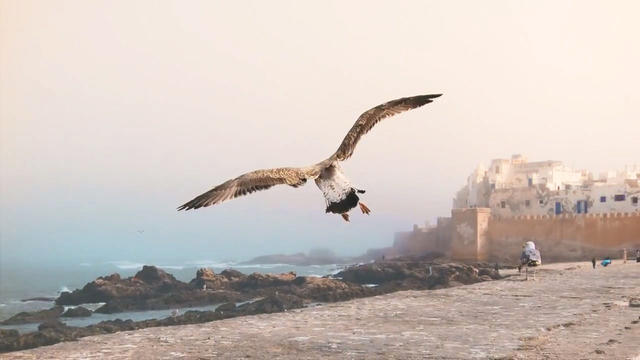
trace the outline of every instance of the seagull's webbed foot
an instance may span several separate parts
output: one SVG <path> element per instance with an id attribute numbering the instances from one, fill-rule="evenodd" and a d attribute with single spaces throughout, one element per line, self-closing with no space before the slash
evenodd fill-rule
<path id="1" fill-rule="evenodd" d="M 369 215 L 371 211 L 366 205 L 361 202 L 359 202 L 359 205 L 361 210 L 363 214 L 365 214 Z"/>
<path id="2" fill-rule="evenodd" d="M 343 219 L 347 222 L 350 222 L 349 218 L 349 214 L 347 213 L 342 213 L 341 215 Z"/>

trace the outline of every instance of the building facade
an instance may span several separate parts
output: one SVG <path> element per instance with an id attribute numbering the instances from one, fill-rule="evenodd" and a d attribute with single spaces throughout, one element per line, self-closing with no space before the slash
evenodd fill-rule
<path id="1" fill-rule="evenodd" d="M 628 166 L 620 171 L 612 171 L 595 176 L 586 170 L 577 170 L 569 167 L 558 161 L 549 161 L 529 162 L 522 155 L 513 155 L 511 159 L 494 159 L 488 168 L 481 165 L 474 170 L 467 180 L 467 184 L 457 193 L 453 203 L 453 209 L 472 208 L 490 208 L 493 215 L 502 216 L 584 214 L 640 212 L 640 166 Z"/>

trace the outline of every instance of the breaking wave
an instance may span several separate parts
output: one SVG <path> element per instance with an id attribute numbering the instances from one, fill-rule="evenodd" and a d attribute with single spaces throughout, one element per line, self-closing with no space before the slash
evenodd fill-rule
<path id="1" fill-rule="evenodd" d="M 124 269 L 125 270 L 142 268 L 145 264 L 132 262 L 128 261 L 124 260 L 126 261 L 110 261 L 106 263 L 112 265 L 113 265 L 120 269 Z"/>
<path id="2" fill-rule="evenodd" d="M 221 262 L 210 260 L 197 260 L 193 261 L 189 261 L 185 263 L 192 267 L 201 267 L 222 268 L 227 268 L 236 267 L 234 266 L 238 263 L 237 262 L 231 261 Z"/>
<path id="3" fill-rule="evenodd" d="M 112 265 L 122 270 L 136 270 L 141 269 L 145 265 L 152 265 L 162 269 L 179 270 L 184 270 L 182 269 L 193 267 L 188 265 L 162 265 L 164 264 L 157 265 L 152 262 L 145 263 L 135 262 L 124 260 L 119 260 L 117 261 L 110 261 L 105 263 L 111 265 Z M 90 264 L 86 263 L 82 263 L 81 266 L 90 266 Z"/>
<path id="4" fill-rule="evenodd" d="M 165 269 L 178 270 L 182 270 L 186 267 L 185 266 L 177 265 L 157 265 L 158 268 Z"/>
<path id="5" fill-rule="evenodd" d="M 101 264 L 111 265 L 121 270 L 140 270 L 145 265 L 152 265 L 170 272 L 172 270 L 179 271 L 202 268 L 211 268 L 217 272 L 226 269 L 235 269 L 244 272 L 268 272 L 272 271 L 279 272 L 294 271 L 302 275 L 316 275 L 320 276 L 329 275 L 334 275 L 343 269 L 344 265 L 333 264 L 321 265 L 298 265 L 282 263 L 263 263 L 253 264 L 237 262 L 232 260 L 224 261 L 209 260 L 205 259 L 201 260 L 186 261 L 182 263 L 159 264 L 152 262 L 140 262 L 125 260 L 110 261 Z M 89 266 L 88 262 L 80 265 L 83 266 Z"/>
<path id="6" fill-rule="evenodd" d="M 68 287 L 63 285 L 63 286 L 60 287 L 57 292 L 57 295 L 59 295 L 63 292 L 71 292 L 71 291 Z"/>

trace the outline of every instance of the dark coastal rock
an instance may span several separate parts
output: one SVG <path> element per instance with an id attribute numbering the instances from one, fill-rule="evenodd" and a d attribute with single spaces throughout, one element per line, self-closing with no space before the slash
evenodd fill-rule
<path id="1" fill-rule="evenodd" d="M 49 320 L 42 323 L 38 326 L 38 331 L 43 331 L 49 329 L 58 330 L 67 328 L 67 325 L 61 322 L 60 320 L 56 319 L 51 319 L 53 320 Z"/>
<path id="2" fill-rule="evenodd" d="M 110 282 L 117 282 L 121 280 L 121 278 L 119 274 L 117 273 L 113 273 L 113 274 L 97 278 L 100 280 L 102 280 Z"/>
<path id="3" fill-rule="evenodd" d="M 150 299 L 146 302 L 156 308 L 162 308 L 160 304 L 165 304 L 171 307 L 181 306 L 186 307 L 190 306 L 209 305 L 223 303 L 233 301 L 233 302 L 246 300 L 250 298 L 249 296 L 233 291 L 224 290 L 208 291 L 194 291 L 190 290 L 188 291 L 183 291 L 170 294 L 159 299 Z"/>
<path id="4" fill-rule="evenodd" d="M 136 330 L 142 328 L 139 323 L 129 319 L 125 320 L 119 319 L 114 319 L 116 320 L 103 321 L 97 324 L 88 326 L 82 329 L 85 329 L 82 334 L 84 336 L 88 336 L 96 334 L 109 333 L 114 333 L 120 331 L 127 331 Z"/>
<path id="5" fill-rule="evenodd" d="M 4 351 L 8 351 L 17 350 L 16 346 L 18 345 L 20 336 L 19 332 L 16 330 L 8 330 L 0 329 L 0 352 Z"/>
<path id="6" fill-rule="evenodd" d="M 410 267 L 407 263 L 393 262 L 382 262 L 359 265 L 360 266 L 351 267 L 336 274 L 337 277 L 349 282 L 361 284 L 380 284 L 385 282 L 404 279 L 410 276 Z"/>
<path id="7" fill-rule="evenodd" d="M 106 303 L 95 310 L 96 313 L 109 314 L 117 313 L 122 312 L 129 310 L 135 310 L 135 303 L 126 302 L 121 300 L 113 300 Z M 144 302 L 140 303 L 140 308 L 144 303 Z"/>
<path id="8" fill-rule="evenodd" d="M 8 333 L 0 330 L 0 352 L 14 351 L 42 346 L 50 345 L 64 341 L 70 341 L 77 338 L 76 328 L 69 327 L 57 320 L 53 319 L 40 324 L 37 332 L 33 332 L 20 335 L 16 332 L 12 333 Z"/>
<path id="9" fill-rule="evenodd" d="M 474 267 L 466 264 L 448 263 L 450 264 L 435 265 L 431 266 L 431 275 L 427 277 L 428 288 L 432 289 L 437 286 L 442 287 L 455 286 L 471 284 L 481 281 L 478 275 L 478 270 Z"/>
<path id="10" fill-rule="evenodd" d="M 276 294 L 285 294 L 300 297 L 307 301 L 322 302 L 338 301 L 408 289 L 430 289 L 470 283 L 487 280 L 479 277 L 485 275 L 494 278 L 499 278 L 499 274 L 494 269 L 484 268 L 479 271 L 472 266 L 459 264 L 441 264 L 427 263 L 419 259 L 402 259 L 398 261 L 387 261 L 354 266 L 337 274 L 342 280 L 328 278 L 296 277 L 296 273 L 274 274 L 253 273 L 247 276 L 235 270 L 226 270 L 218 274 L 207 268 L 198 269 L 196 276 L 189 284 L 178 281 L 171 275 L 153 266 L 145 266 L 134 277 L 123 279 L 117 274 L 101 277 L 71 293 L 63 293 L 55 302 L 59 304 L 72 305 L 93 302 L 105 302 L 103 306 L 95 311 L 99 313 L 115 313 L 134 310 L 166 309 L 170 308 L 198 306 L 220 303 L 244 301 L 256 297 L 265 297 Z M 381 285 L 375 288 L 361 286 L 367 284 Z"/>
<path id="11" fill-rule="evenodd" d="M 215 274 L 213 270 L 209 268 L 201 268 L 197 270 L 196 275 L 196 279 L 203 279 L 207 280 L 215 278 Z"/>
<path id="12" fill-rule="evenodd" d="M 239 306 L 235 309 L 235 313 L 245 315 L 253 315 L 258 314 L 280 312 L 292 309 L 295 309 L 304 307 L 304 303 L 303 299 L 297 296 L 279 294 L 277 295 L 272 295 L 254 302 L 249 303 Z"/>
<path id="13" fill-rule="evenodd" d="M 137 272 L 133 278 L 133 280 L 139 280 L 151 285 L 156 285 L 168 283 L 169 284 L 174 284 L 178 283 L 174 276 L 165 272 L 165 271 L 154 266 L 150 266 L 144 265 L 141 271 Z"/>
<path id="14" fill-rule="evenodd" d="M 234 281 L 241 280 L 245 279 L 248 276 L 241 272 L 233 269 L 226 269 L 221 272 L 220 275 L 225 277 L 226 278 L 230 281 Z"/>
<path id="15" fill-rule="evenodd" d="M 128 297 L 113 299 L 107 302 L 102 306 L 95 310 L 96 313 L 102 313 L 109 314 L 127 311 L 152 310 L 167 309 L 181 307 L 190 307 L 217 304 L 220 303 L 242 301 L 251 298 L 233 291 L 209 291 L 195 290 L 191 289 L 141 298 Z"/>
<path id="16" fill-rule="evenodd" d="M 235 270 L 226 270 L 218 274 L 207 268 L 198 269 L 195 277 L 189 284 L 176 280 L 171 274 L 152 266 L 146 266 L 133 277 L 123 279 L 117 274 L 101 277 L 79 289 L 69 293 L 64 293 L 56 300 L 56 304 L 73 305 L 93 302 L 105 302 L 103 306 L 97 309 L 97 313 L 115 313 L 134 310 L 144 310 L 199 306 L 220 303 L 245 301 L 252 298 L 283 294 L 297 296 L 307 301 L 322 302 L 338 301 L 408 289 L 431 289 L 477 282 L 500 277 L 497 271 L 491 268 L 483 268 L 479 270 L 472 266 L 460 264 L 438 264 L 418 259 L 400 259 L 372 263 L 351 267 L 337 274 L 342 280 L 330 278 L 298 277 L 293 272 L 282 274 L 269 274 L 253 273 L 247 276 Z M 379 286 L 369 288 L 361 285 L 374 284 Z"/>
<path id="17" fill-rule="evenodd" d="M 51 302 L 55 301 L 55 298 L 53 297 L 32 297 L 34 298 L 30 298 L 19 300 L 22 302 L 36 301 L 47 302 Z"/>
<path id="18" fill-rule="evenodd" d="M 236 308 L 236 304 L 233 302 L 228 302 L 230 303 L 225 303 L 219 306 L 215 309 L 215 311 L 220 312 L 230 312 L 235 310 Z"/>
<path id="19" fill-rule="evenodd" d="M 201 323 L 240 316 L 279 312 L 303 307 L 304 303 L 300 297 L 286 295 L 274 295 L 237 307 L 233 304 L 225 304 L 229 310 L 233 306 L 233 310 L 224 312 L 218 311 L 188 311 L 181 315 L 158 320 L 154 319 L 139 321 L 117 319 L 83 327 L 70 327 L 56 320 L 52 320 L 41 324 L 36 332 L 28 333 L 20 335 L 16 330 L 0 330 L 0 352 L 14 351 L 53 344 L 64 341 L 71 341 L 82 337 L 141 329 L 151 327 L 180 325 Z"/>
<path id="20" fill-rule="evenodd" d="M 119 274 L 113 274 L 108 276 L 100 277 L 93 281 L 87 284 L 81 289 L 77 289 L 72 292 L 63 292 L 56 300 L 56 304 L 63 305 L 77 305 L 85 303 L 91 303 L 106 302 L 114 298 L 126 296 L 139 296 L 144 295 L 148 287 L 141 286 L 128 279 L 122 280 Z"/>
<path id="21" fill-rule="evenodd" d="M 19 332 L 17 330 L 11 329 L 0 329 L 0 339 L 11 338 L 17 337 L 19 336 Z"/>
<path id="22" fill-rule="evenodd" d="M 442 264 L 417 261 L 387 261 L 360 265 L 346 269 L 335 275 L 345 281 L 360 284 L 376 284 L 381 286 L 376 289 L 380 293 L 400 290 L 417 289 L 434 289 L 465 284 L 471 284 L 481 281 L 478 269 L 470 265 L 454 263 Z M 492 278 L 500 278 L 499 274 L 493 268 L 482 268 L 482 274 Z"/>
<path id="23" fill-rule="evenodd" d="M 478 271 L 478 276 L 482 277 L 483 276 L 487 276 L 494 280 L 501 279 L 502 277 L 499 273 L 499 271 L 494 268 L 487 267 L 485 268 L 479 268 Z"/>
<path id="24" fill-rule="evenodd" d="M 283 274 L 269 274 L 253 273 L 245 278 L 233 282 L 231 286 L 237 290 L 258 289 L 262 288 L 275 287 L 291 284 L 296 277 L 295 272 L 290 272 Z"/>
<path id="25" fill-rule="evenodd" d="M 61 317 L 87 317 L 91 316 L 92 312 L 89 310 L 81 306 L 76 306 L 78 307 L 70 308 L 61 315 Z"/>
<path id="26" fill-rule="evenodd" d="M 371 291 L 364 287 L 357 284 L 342 281 L 330 278 L 304 277 L 298 277 L 293 282 L 295 286 L 290 288 L 290 292 L 296 296 L 316 302 L 333 302 L 346 300 L 360 297 L 367 296 Z"/>
<path id="27" fill-rule="evenodd" d="M 229 282 L 231 281 L 229 277 L 224 275 L 216 275 L 212 269 L 206 268 L 199 268 L 196 273 L 196 278 L 195 278 L 189 282 L 189 285 L 197 289 L 203 289 L 216 290 L 229 289 Z"/>
<path id="28" fill-rule="evenodd" d="M 165 309 L 175 307 L 199 306 L 231 301 L 242 300 L 242 296 L 232 291 L 221 291 L 205 292 L 198 288 L 177 280 L 170 274 L 153 266 L 145 266 L 134 277 L 123 279 L 117 274 L 101 277 L 87 284 L 83 288 L 61 294 L 56 303 L 62 305 L 77 305 L 85 303 L 105 302 L 103 306 L 95 311 L 99 313 L 114 313 L 133 310 Z M 213 273 L 201 272 L 199 277 L 206 278 Z"/>
<path id="29" fill-rule="evenodd" d="M 238 282 L 247 279 L 248 276 L 236 270 L 227 269 L 216 275 L 210 268 L 202 268 L 197 270 L 196 277 L 189 282 L 189 285 L 197 289 L 214 290 L 227 290 L 231 289 L 231 282 Z"/>
<path id="30" fill-rule="evenodd" d="M 0 352 L 4 352 L 13 351 L 32 348 L 42 346 L 50 345 L 64 341 L 69 341 L 74 339 L 67 332 L 51 329 L 44 329 L 40 331 L 15 336 L 15 334 L 8 334 L 0 332 Z"/>
<path id="31" fill-rule="evenodd" d="M 63 313 L 64 309 L 62 306 L 55 306 L 49 309 L 31 312 L 22 312 L 15 315 L 6 320 L 0 322 L 0 324 L 5 325 L 10 325 L 32 323 L 36 323 L 58 318 Z"/>
<path id="32" fill-rule="evenodd" d="M 157 326 L 168 326 L 190 324 L 194 324 L 208 322 L 218 320 L 236 316 L 232 312 L 223 314 L 219 312 L 211 311 L 204 311 L 190 310 L 181 315 L 175 317 L 171 317 L 159 320 L 153 321 L 144 325 Z"/>

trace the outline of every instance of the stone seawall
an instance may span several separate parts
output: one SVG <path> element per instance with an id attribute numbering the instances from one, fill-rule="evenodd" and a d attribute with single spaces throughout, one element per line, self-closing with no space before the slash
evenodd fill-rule
<path id="1" fill-rule="evenodd" d="M 393 248 L 394 253 L 400 255 L 423 254 L 430 252 L 444 253 L 457 261 L 483 261 L 516 262 L 520 255 L 523 243 L 527 241 L 534 241 L 543 254 L 543 261 L 568 261 L 587 260 L 593 257 L 600 258 L 608 256 L 616 258 L 622 257 L 624 248 L 630 250 L 627 256 L 635 258 L 635 249 L 640 249 L 640 213 L 576 214 L 569 214 L 554 216 L 545 215 L 504 217 L 492 215 L 491 210 L 487 208 L 452 209 L 452 217 L 438 222 L 438 226 L 427 228 L 416 228 L 411 232 L 397 232 Z"/>
<path id="2" fill-rule="evenodd" d="M 524 216 L 507 218 L 491 216 L 487 231 L 490 258 L 497 260 L 515 260 L 519 255 L 523 243 L 530 240 L 535 242 L 537 247 L 543 252 L 543 260 L 552 261 L 561 261 L 584 260 L 594 257 L 601 258 L 608 256 L 616 258 L 622 257 L 623 249 L 640 249 L 640 213 L 616 213 L 608 214 L 567 215 L 551 216 Z"/>

